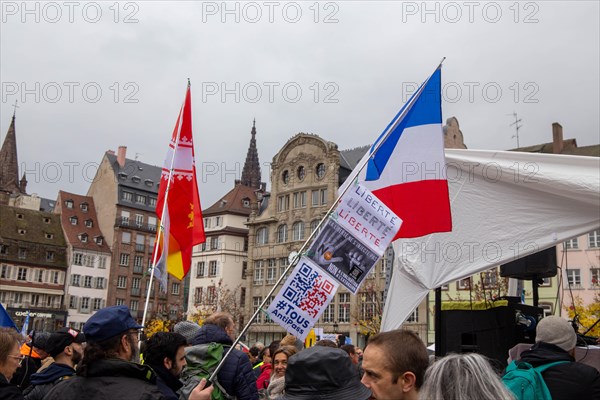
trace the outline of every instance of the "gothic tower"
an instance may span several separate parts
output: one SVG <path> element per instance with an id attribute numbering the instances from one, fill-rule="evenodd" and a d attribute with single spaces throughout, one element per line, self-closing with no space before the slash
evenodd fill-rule
<path id="1" fill-rule="evenodd" d="M 241 184 L 250 187 L 257 189 L 261 189 L 261 173 L 256 142 L 256 134 L 255 121 L 254 119 L 251 134 L 251 139 L 241 177 Z"/>
<path id="2" fill-rule="evenodd" d="M 9 193 L 7 194 L 20 193 L 25 194 L 21 184 L 26 185 L 26 181 L 20 182 L 18 174 L 18 168 L 17 149 L 15 127 L 15 115 L 13 114 L 12 120 L 0 151 L 0 192 Z"/>

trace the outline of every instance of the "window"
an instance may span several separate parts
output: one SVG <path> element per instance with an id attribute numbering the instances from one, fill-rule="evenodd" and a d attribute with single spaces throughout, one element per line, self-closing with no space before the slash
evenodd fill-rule
<path id="1" fill-rule="evenodd" d="M 222 226 L 222 217 L 220 216 L 216 216 L 215 219 L 215 226 L 218 227 Z"/>
<path id="2" fill-rule="evenodd" d="M 266 227 L 263 227 L 256 230 L 256 244 L 259 245 L 263 245 L 268 243 L 268 231 Z"/>
<path id="3" fill-rule="evenodd" d="M 274 284 L 276 280 L 277 276 L 277 259 L 272 258 L 267 260 L 268 264 L 267 269 L 266 283 L 269 284 Z"/>
<path id="4" fill-rule="evenodd" d="M 8 255 L 8 245 L 0 245 L 0 255 Z"/>
<path id="5" fill-rule="evenodd" d="M 135 223 L 137 227 L 141 227 L 143 225 L 144 221 L 144 215 L 138 214 L 136 214 L 135 217 Z"/>
<path id="6" fill-rule="evenodd" d="M 129 211 L 122 211 L 121 214 L 121 225 L 128 226 L 129 224 L 130 215 Z"/>
<path id="7" fill-rule="evenodd" d="M 574 288 L 579 288 L 581 285 L 581 276 L 580 269 L 568 269 L 566 270 L 567 278 L 568 285 Z"/>
<path id="8" fill-rule="evenodd" d="M 131 300 L 130 303 L 130 310 L 137 313 L 139 305 L 139 301 L 137 300 Z"/>
<path id="9" fill-rule="evenodd" d="M 463 279 L 457 281 L 457 289 L 460 290 L 469 290 L 471 287 L 471 277 Z"/>
<path id="10" fill-rule="evenodd" d="M 319 190 L 313 190 L 311 194 L 311 205 L 314 206 L 318 206 L 320 203 L 320 194 Z"/>
<path id="11" fill-rule="evenodd" d="M 141 268 L 143 267 L 143 260 L 144 260 L 143 256 L 136 255 L 134 258 L 134 267 Z"/>
<path id="12" fill-rule="evenodd" d="M 338 318 L 339 322 L 350 322 L 350 293 L 338 293 Z"/>
<path id="13" fill-rule="evenodd" d="M 37 276 L 36 280 L 41 283 L 42 282 L 43 282 L 44 271 L 42 270 L 38 270 L 36 274 Z"/>
<path id="14" fill-rule="evenodd" d="M 322 179 L 325 175 L 326 173 L 326 169 L 325 164 L 321 163 L 319 163 L 316 167 L 316 174 L 318 179 Z"/>
<path id="15" fill-rule="evenodd" d="M 46 217 L 44 217 L 43 220 L 44 223 L 49 224 L 50 224 L 51 220 L 50 218 Z"/>
<path id="16" fill-rule="evenodd" d="M 91 228 L 93 227 L 93 221 L 90 219 L 86 219 L 88 220 L 84 220 L 86 221 L 84 222 L 86 227 Z"/>
<path id="17" fill-rule="evenodd" d="M 137 234 L 136 237 L 136 243 L 135 247 L 136 251 L 141 251 L 143 252 L 145 248 L 145 236 L 140 234 Z"/>
<path id="18" fill-rule="evenodd" d="M 246 279 L 247 275 L 247 261 L 243 261 L 242 264 L 242 279 Z"/>
<path id="19" fill-rule="evenodd" d="M 17 213 L 16 215 L 17 219 L 24 219 L 24 215 L 20 213 Z"/>
<path id="20" fill-rule="evenodd" d="M 125 244 L 130 244 L 131 242 L 131 233 L 129 232 L 122 232 L 121 238 L 121 242 Z"/>
<path id="21" fill-rule="evenodd" d="M 73 208 L 74 204 L 73 200 L 66 200 L 65 203 L 66 208 L 71 209 Z"/>
<path id="22" fill-rule="evenodd" d="M 578 249 L 578 238 L 574 238 L 564 242 L 563 247 L 563 249 Z"/>
<path id="23" fill-rule="evenodd" d="M 258 260 L 260 261 L 255 261 L 254 276 L 254 284 L 258 285 L 263 283 L 264 271 L 264 261 L 262 260 Z"/>
<path id="24" fill-rule="evenodd" d="M 219 237 L 217 236 L 210 238 L 210 249 L 213 250 L 218 250 L 219 248 Z"/>
<path id="25" fill-rule="evenodd" d="M 600 229 L 590 232 L 588 235 L 588 247 L 591 248 L 596 248 L 600 247 Z"/>
<path id="26" fill-rule="evenodd" d="M 146 204 L 147 200 L 146 196 L 138 194 L 136 194 L 136 203 L 141 204 Z"/>
<path id="27" fill-rule="evenodd" d="M 73 216 L 69 218 L 70 223 L 73 225 L 77 225 L 78 221 L 78 218 L 75 216 Z"/>
<path id="28" fill-rule="evenodd" d="M 259 307 L 262 302 L 262 297 L 258 296 L 254 296 L 256 297 L 253 297 L 253 313 L 257 313 L 256 312 L 259 308 Z M 262 323 L 263 320 L 262 315 L 263 314 L 259 313 L 256 318 L 255 322 L 258 323 Z"/>
<path id="29" fill-rule="evenodd" d="M 120 260 L 119 265 L 122 266 L 129 266 L 129 254 L 123 253 L 121 253 L 120 256 Z"/>
<path id="30" fill-rule="evenodd" d="M 371 320 L 375 317 L 377 298 L 376 300 L 377 295 L 375 292 L 371 292 L 367 293 L 364 292 L 359 294 L 360 296 L 360 313 L 361 319 L 366 320 Z"/>
<path id="31" fill-rule="evenodd" d="M 293 224 L 292 228 L 293 234 L 293 239 L 294 241 L 303 240 L 304 238 L 304 224 L 302 221 L 298 221 Z"/>
<path id="32" fill-rule="evenodd" d="M 73 274 L 72 276 L 71 274 L 71 285 L 76 287 L 80 286 L 80 280 L 81 276 L 77 274 Z"/>
<path id="33" fill-rule="evenodd" d="M 158 218 L 149 216 L 148 219 L 148 229 L 153 232 L 156 231 L 157 227 L 157 219 Z"/>
<path id="34" fill-rule="evenodd" d="M 0 269 L 0 278 L 5 279 L 10 279 L 11 271 L 11 267 L 3 263 Z"/>
<path id="35" fill-rule="evenodd" d="M 59 279 L 60 273 L 57 271 L 52 271 L 50 272 L 51 276 L 51 282 L 55 284 L 57 284 L 59 283 Z"/>
<path id="36" fill-rule="evenodd" d="M 25 259 L 27 256 L 27 251 L 26 249 L 21 247 L 18 251 L 18 258 L 21 259 Z"/>
<path id="37" fill-rule="evenodd" d="M 315 231 L 317 228 L 320 222 L 320 220 L 316 219 L 311 221 L 310 226 L 311 233 Z"/>
<path id="38" fill-rule="evenodd" d="M 22 267 L 19 267 L 18 269 L 17 280 L 27 281 L 27 269 Z"/>
<path id="39" fill-rule="evenodd" d="M 283 257 L 279 259 L 280 269 L 280 276 L 284 276 L 285 275 L 285 271 L 287 268 L 289 264 L 289 262 L 288 257 Z"/>
<path id="40" fill-rule="evenodd" d="M 80 208 L 83 212 L 87 212 L 88 210 L 88 203 L 84 203 L 86 202 L 80 204 Z"/>
<path id="41" fill-rule="evenodd" d="M 278 212 L 286 211 L 289 210 L 290 202 L 290 198 L 289 194 L 286 195 L 278 196 L 277 203 L 277 208 Z"/>
<path id="42" fill-rule="evenodd" d="M 211 261 L 209 261 L 209 275 L 210 277 L 214 277 L 217 276 L 217 261 L 215 260 Z"/>
<path id="43" fill-rule="evenodd" d="M 133 201 L 133 193 L 125 191 L 123 191 L 122 194 L 122 198 L 124 201 L 131 202 Z"/>
<path id="44" fill-rule="evenodd" d="M 28 232 L 24 229 L 18 229 L 18 233 L 21 235 L 24 235 Z"/>
<path id="45" fill-rule="evenodd" d="M 107 257 L 101 256 L 98 257 L 98 261 L 99 263 L 98 268 L 103 269 L 107 268 L 106 267 L 106 263 Z"/>
<path id="46" fill-rule="evenodd" d="M 84 287 L 87 288 L 92 288 L 92 276 L 84 276 Z"/>
<path id="47" fill-rule="evenodd" d="M 590 284 L 591 288 L 595 289 L 599 289 L 600 287 L 600 268 L 591 268 L 590 271 Z"/>
<path id="48" fill-rule="evenodd" d="M 297 170 L 297 176 L 299 181 L 302 181 L 305 177 L 306 173 L 305 171 L 305 167 L 303 166 L 299 166 Z"/>
<path id="49" fill-rule="evenodd" d="M 82 297 L 80 303 L 80 311 L 82 312 L 89 313 L 90 311 L 89 306 L 90 308 L 90 298 L 88 297 Z"/>
<path id="50" fill-rule="evenodd" d="M 117 283 L 117 288 L 123 289 L 127 287 L 127 277 L 125 276 L 118 276 Z"/>
<path id="51" fill-rule="evenodd" d="M 80 235 L 79 234 L 79 238 L 82 243 L 87 243 L 88 241 L 88 235 L 84 233 Z"/>
<path id="52" fill-rule="evenodd" d="M 96 311 L 102 308 L 102 299 L 98 298 L 94 298 L 93 301 L 93 310 Z"/>
<path id="53" fill-rule="evenodd" d="M 210 228 L 211 226 L 211 219 L 209 218 L 204 218 L 204 227 L 206 228 Z"/>
<path id="54" fill-rule="evenodd" d="M 287 227 L 287 225 L 283 224 L 279 226 L 277 230 L 277 242 L 280 243 L 287 242 L 288 238 Z"/>
<path id="55" fill-rule="evenodd" d="M 101 277 L 97 277 L 96 280 L 95 288 L 98 289 L 104 289 L 105 287 L 105 278 Z"/>
<path id="56" fill-rule="evenodd" d="M 217 298 L 216 291 L 216 287 L 214 286 L 209 286 L 208 288 L 207 286 L 206 302 L 209 304 L 215 304 Z"/>
<path id="57" fill-rule="evenodd" d="M 54 238 L 54 234 L 50 233 L 46 233 L 45 236 L 46 239 L 52 239 Z"/>
<path id="58" fill-rule="evenodd" d="M 197 262 L 197 270 L 196 277 L 199 278 L 204 277 L 205 273 L 205 262 L 203 261 L 199 262 Z"/>
<path id="59" fill-rule="evenodd" d="M 302 191 L 300 192 L 296 192 L 293 194 L 294 204 L 294 208 L 302 208 L 306 207 L 306 191 Z"/>
<path id="60" fill-rule="evenodd" d="M 40 300 L 41 300 L 40 297 L 42 297 L 38 294 L 33 294 L 31 295 L 31 299 L 30 301 L 32 306 L 37 306 L 41 303 Z"/>
<path id="61" fill-rule="evenodd" d="M 103 237 L 101 236 L 97 236 L 96 238 L 95 236 L 95 241 L 97 245 L 102 245 L 103 243 Z"/>
<path id="62" fill-rule="evenodd" d="M 55 257 L 55 252 L 53 251 L 47 251 L 46 254 L 46 261 L 51 262 L 53 262 Z"/>
<path id="63" fill-rule="evenodd" d="M 124 305 L 125 301 L 124 299 L 120 298 L 116 298 L 115 301 L 115 305 L 119 306 L 120 305 Z"/>
<path id="64" fill-rule="evenodd" d="M 325 188 L 320 190 L 320 197 L 321 205 L 326 205 L 327 203 L 327 189 Z"/>
<path id="65" fill-rule="evenodd" d="M 418 307 L 413 310 L 413 311 L 408 317 L 406 321 L 406 322 L 411 323 L 417 323 L 419 322 L 418 313 Z"/>
<path id="66" fill-rule="evenodd" d="M 282 173 L 282 181 L 286 186 L 289 182 L 289 172 L 288 170 L 284 170 Z"/>
<path id="67" fill-rule="evenodd" d="M 203 287 L 197 287 L 195 288 L 194 297 L 194 303 L 198 304 L 202 302 L 203 291 Z"/>
<path id="68" fill-rule="evenodd" d="M 543 311 L 543 317 L 545 317 L 553 315 L 553 307 L 552 303 L 548 303 L 540 302 L 539 305 L 540 309 L 541 307 Z"/>
<path id="69" fill-rule="evenodd" d="M 172 283 L 172 292 L 170 292 L 174 295 L 179 295 L 180 291 L 180 284 L 178 283 Z"/>
<path id="70" fill-rule="evenodd" d="M 76 265 L 83 265 L 83 254 L 81 253 L 74 253 L 73 256 L 73 264 Z"/>
<path id="71" fill-rule="evenodd" d="M 323 312 L 322 318 L 322 322 L 327 323 L 331 323 L 335 321 L 334 315 L 335 305 L 331 302 Z"/>
<path id="72" fill-rule="evenodd" d="M 71 309 L 75 309 L 77 308 L 78 298 L 75 296 L 70 296 L 69 299 L 69 308 Z"/>
<path id="73" fill-rule="evenodd" d="M 154 207 L 156 207 L 157 203 L 157 198 L 151 197 L 149 197 L 149 206 Z"/>
<path id="74" fill-rule="evenodd" d="M 541 287 L 551 287 L 552 285 L 552 278 L 549 277 L 540 278 L 542 279 L 542 282 L 540 284 Z"/>
<path id="75" fill-rule="evenodd" d="M 490 270 L 486 271 L 480 273 L 480 278 L 483 285 L 486 289 L 495 288 L 499 287 L 498 286 L 498 279 L 499 275 L 496 269 L 495 268 Z"/>

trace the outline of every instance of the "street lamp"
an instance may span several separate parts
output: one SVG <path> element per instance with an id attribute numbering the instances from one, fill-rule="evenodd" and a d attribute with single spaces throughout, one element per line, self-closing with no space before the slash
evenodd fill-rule
<path id="1" fill-rule="evenodd" d="M 336 320 L 333 324 L 333 327 L 334 333 L 337 333 L 339 325 L 338 324 Z"/>

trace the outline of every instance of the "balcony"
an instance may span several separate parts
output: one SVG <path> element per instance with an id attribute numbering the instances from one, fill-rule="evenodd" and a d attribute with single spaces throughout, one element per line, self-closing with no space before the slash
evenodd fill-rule
<path id="1" fill-rule="evenodd" d="M 157 231 L 157 225 L 151 224 L 140 224 L 133 221 L 129 218 L 121 217 L 117 217 L 115 221 L 115 227 L 128 228 L 136 230 L 145 232 L 154 233 Z"/>

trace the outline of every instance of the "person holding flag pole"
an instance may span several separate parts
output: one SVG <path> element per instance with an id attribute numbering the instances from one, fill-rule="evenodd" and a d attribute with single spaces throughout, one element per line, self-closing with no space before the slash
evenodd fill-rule
<path id="1" fill-rule="evenodd" d="M 217 366 L 209 380 L 214 379 L 230 352 L 239 342 L 275 291 L 289 272 L 298 262 L 309 244 L 319 231 L 321 227 L 331 215 L 343 196 L 352 186 L 354 182 L 376 181 L 375 184 L 367 185 L 377 196 L 377 183 L 385 190 L 383 179 L 377 182 L 385 173 L 399 174 L 399 171 L 391 171 L 385 167 L 394 164 L 389 162 L 393 156 L 395 146 L 407 125 L 415 121 L 409 121 L 413 107 L 420 100 L 431 79 L 435 78 L 435 85 L 438 92 L 436 96 L 439 99 L 441 89 L 439 83 L 441 79 L 440 72 L 444 57 L 434 72 L 419 88 L 411 97 L 385 129 L 372 147 L 370 152 L 365 155 L 339 190 L 338 196 L 319 223 L 309 236 L 297 253 L 293 257 L 288 266 L 278 279 L 238 336 L 230 349 Z M 447 182 L 445 181 L 437 185 L 443 195 L 445 186 L 445 198 L 447 214 L 442 219 L 441 223 L 424 227 L 418 226 L 404 237 L 412 237 L 409 235 L 421 236 L 436 231 L 446 231 L 451 230 L 450 209 L 447 193 Z M 396 199 L 394 194 L 385 191 L 382 195 L 393 203 L 400 203 L 407 199 Z M 406 218 L 404 214 L 399 214 L 385 199 L 379 199 L 384 203 L 404 220 Z M 443 162 L 443 137 L 439 136 L 441 146 L 439 150 Z M 419 119 L 424 107 L 419 108 L 414 119 Z M 383 157 L 377 157 L 379 149 L 383 149 Z M 361 175 L 362 171 L 368 165 L 367 173 Z M 411 225 L 418 225 L 420 221 L 417 221 Z M 434 150 L 438 152 L 437 145 Z M 439 111 L 441 119 L 441 107 Z M 398 238 L 401 232 L 394 239 Z"/>

